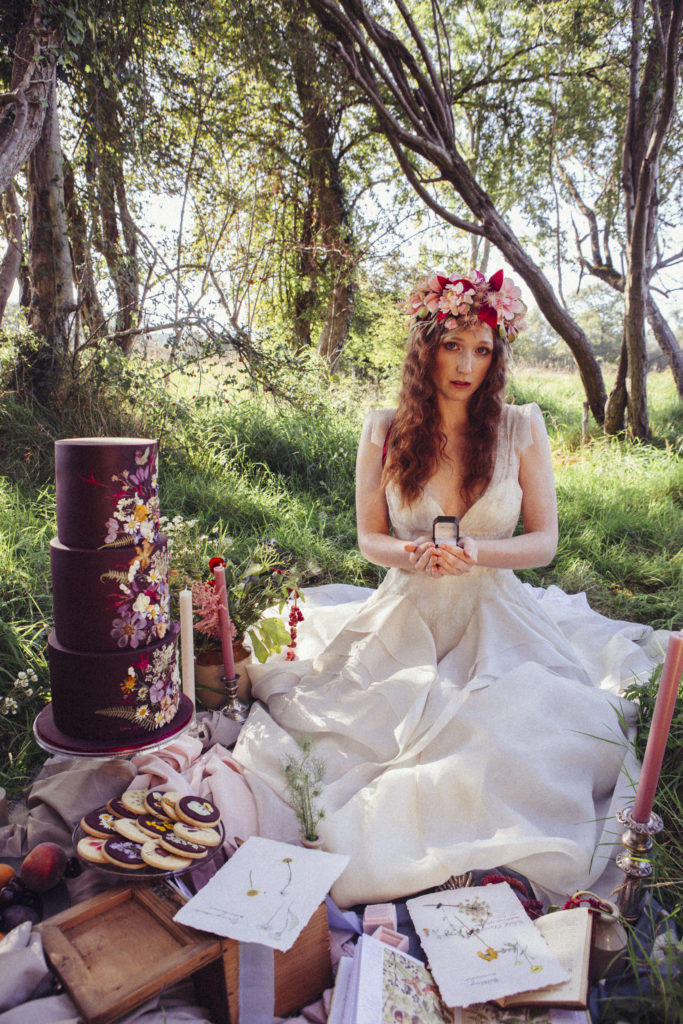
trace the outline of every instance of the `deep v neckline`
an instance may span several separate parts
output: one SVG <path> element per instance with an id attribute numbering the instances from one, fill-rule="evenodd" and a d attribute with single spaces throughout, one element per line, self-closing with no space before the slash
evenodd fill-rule
<path id="1" fill-rule="evenodd" d="M 485 490 L 458 518 L 461 523 L 469 514 L 484 498 L 489 492 L 494 484 L 493 477 Z M 434 504 L 442 515 L 453 514 L 446 512 L 435 495 L 430 483 L 425 484 L 425 490 L 429 495 Z"/>

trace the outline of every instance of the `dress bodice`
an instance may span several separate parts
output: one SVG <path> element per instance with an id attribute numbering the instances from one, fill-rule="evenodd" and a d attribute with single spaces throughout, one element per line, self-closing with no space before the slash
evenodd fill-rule
<path id="1" fill-rule="evenodd" d="M 538 406 L 533 403 L 521 406 L 505 405 L 502 413 L 492 478 L 484 494 L 465 512 L 460 521 L 460 532 L 477 539 L 486 538 L 500 539 L 511 536 L 518 522 L 521 508 L 522 492 L 518 479 L 520 454 L 532 441 L 530 418 Z M 436 516 L 452 514 L 451 509 L 442 509 L 432 492 L 428 482 L 419 498 L 411 504 L 404 504 L 396 486 L 391 484 L 387 487 L 386 496 L 393 533 L 399 539 L 410 540 L 430 534 L 433 520 Z M 371 433 L 372 442 L 382 447 L 392 415 L 389 411 L 375 412 Z"/>

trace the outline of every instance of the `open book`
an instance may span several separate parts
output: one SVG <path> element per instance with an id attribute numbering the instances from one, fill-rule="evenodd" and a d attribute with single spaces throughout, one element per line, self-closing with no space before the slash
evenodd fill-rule
<path id="1" fill-rule="evenodd" d="M 572 1008 L 587 1008 L 589 995 L 589 970 L 591 941 L 594 919 L 592 912 L 586 906 L 552 913 L 536 919 L 534 924 L 569 976 L 567 981 L 531 991 L 523 992 L 494 1000 L 501 1007 L 533 1005 Z"/>
<path id="2" fill-rule="evenodd" d="M 328 1024 L 394 1024 L 398 1021 L 408 1022 L 418 1021 L 422 1024 L 454 1024 L 454 1015 L 442 1003 L 432 976 L 422 962 L 368 935 L 361 935 L 353 959 L 344 957 L 340 960 Z"/>
<path id="3" fill-rule="evenodd" d="M 354 958 L 342 957 L 339 964 L 328 1024 L 395 1024 L 400 1021 L 410 1024 L 418 1020 L 420 1024 L 503 1024 L 507 1021 L 516 1024 L 527 1020 L 531 1024 L 590 1024 L 590 1017 L 584 1012 L 553 1008 L 543 1012 L 540 1007 L 509 1010 L 489 1004 L 474 1005 L 466 1009 L 458 1008 L 450 1010 L 442 1003 L 431 973 L 420 961 L 365 934 L 359 941 Z"/>

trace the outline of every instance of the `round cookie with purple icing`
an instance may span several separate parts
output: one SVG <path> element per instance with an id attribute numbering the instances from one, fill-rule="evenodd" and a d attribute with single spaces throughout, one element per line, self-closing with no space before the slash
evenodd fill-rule
<path id="1" fill-rule="evenodd" d="M 148 837 L 158 839 L 163 835 L 169 832 L 172 832 L 175 824 L 171 819 L 150 814 L 141 814 L 135 819 L 138 828 Z"/>
<path id="2" fill-rule="evenodd" d="M 184 796 L 176 803 L 176 812 L 179 820 L 201 828 L 210 828 L 216 825 L 220 820 L 220 812 L 214 803 L 206 798 L 194 796 Z"/>
<path id="3" fill-rule="evenodd" d="M 141 854 L 142 844 L 118 837 L 105 840 L 102 852 L 106 861 L 118 867 L 133 870 L 141 869 L 145 864 Z"/>
<path id="4" fill-rule="evenodd" d="M 161 791 L 155 790 L 150 790 L 146 795 L 144 800 L 145 810 L 150 814 L 160 816 L 166 816 L 166 812 L 162 803 L 162 799 L 164 795 Z"/>
<path id="5" fill-rule="evenodd" d="M 208 846 L 185 839 L 174 832 L 170 832 L 160 837 L 158 841 L 158 845 L 176 855 L 192 859 L 200 859 L 208 855 Z"/>
<path id="6" fill-rule="evenodd" d="M 115 817 L 112 813 L 105 808 L 100 808 L 84 815 L 81 819 L 80 824 L 83 831 L 94 837 L 105 839 L 116 835 L 116 831 L 114 827 Z"/>
<path id="7" fill-rule="evenodd" d="M 185 869 L 191 865 L 192 861 L 190 858 L 181 856 L 164 848 L 155 839 L 151 839 L 141 847 L 141 855 L 145 863 L 153 867 L 166 871 L 176 871 Z"/>
<path id="8" fill-rule="evenodd" d="M 119 798 L 112 798 L 106 803 L 107 810 L 117 818 L 130 817 L 130 812 Z"/>

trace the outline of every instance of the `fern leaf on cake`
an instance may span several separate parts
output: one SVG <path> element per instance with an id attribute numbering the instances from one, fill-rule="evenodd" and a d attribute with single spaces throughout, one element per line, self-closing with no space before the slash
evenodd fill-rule
<path id="1" fill-rule="evenodd" d="M 149 731 L 153 730 L 157 727 L 152 716 L 141 719 L 138 716 L 138 712 L 135 708 L 118 706 L 100 709 L 96 710 L 95 714 L 110 717 L 121 718 L 139 725 L 143 728 Z"/>

